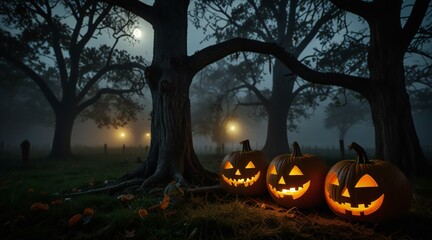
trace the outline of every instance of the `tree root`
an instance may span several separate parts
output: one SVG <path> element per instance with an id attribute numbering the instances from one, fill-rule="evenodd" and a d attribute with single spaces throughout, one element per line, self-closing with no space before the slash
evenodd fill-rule
<path id="1" fill-rule="evenodd" d="M 89 194 L 106 192 L 110 192 L 114 191 L 128 187 L 135 185 L 140 185 L 145 180 L 143 179 L 131 179 L 133 180 L 124 181 L 117 184 L 101 188 L 93 189 L 86 191 L 69 193 L 63 194 L 57 193 L 53 194 L 56 196 L 69 197 L 82 195 Z"/>

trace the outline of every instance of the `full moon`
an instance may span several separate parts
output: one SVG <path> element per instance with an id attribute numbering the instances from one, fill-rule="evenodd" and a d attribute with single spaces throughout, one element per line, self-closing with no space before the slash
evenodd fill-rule
<path id="1" fill-rule="evenodd" d="M 134 28 L 133 35 L 135 38 L 141 38 L 142 34 L 142 31 L 140 29 L 136 28 L 135 30 Z"/>

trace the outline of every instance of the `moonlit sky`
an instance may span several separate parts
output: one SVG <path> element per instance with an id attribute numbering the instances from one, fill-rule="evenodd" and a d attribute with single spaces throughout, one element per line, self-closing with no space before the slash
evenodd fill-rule
<path id="1" fill-rule="evenodd" d="M 106 128 L 98 129 L 94 123 L 90 121 L 83 123 L 76 119 L 72 137 L 72 145 L 81 145 L 100 146 L 106 143 L 110 146 L 133 145 L 147 145 L 150 137 L 145 135 L 149 133 L 150 126 L 150 122 L 148 117 L 151 110 L 151 99 L 150 94 L 147 90 L 141 100 L 145 105 L 144 111 L 140 115 L 137 123 L 131 124 L 121 129 Z M 288 138 L 289 142 L 296 141 L 303 145 L 326 147 L 338 146 L 338 131 L 335 129 L 328 130 L 324 128 L 323 119 L 324 108 L 327 104 L 321 104 L 310 119 L 304 120 L 300 123 L 298 132 L 288 132 Z M 240 121 L 236 135 L 227 146 L 236 146 L 239 141 L 246 139 L 250 139 L 252 148 L 262 147 L 266 139 L 267 122 L 263 120 L 255 125 L 244 125 Z M 152 57 L 153 33 L 152 26 L 140 18 L 140 28 L 141 34 L 135 46 L 130 46 L 125 42 L 121 42 L 119 47 L 127 50 L 134 54 L 141 54 L 147 61 L 151 61 Z M 6 145 L 17 146 L 24 139 L 28 139 L 36 146 L 50 148 L 54 129 L 45 127 L 36 127 L 29 131 L 17 133 L 13 138 L 5 142 Z M 355 141 L 367 148 L 372 148 L 374 145 L 374 132 L 371 121 L 363 124 L 354 126 L 346 133 L 345 142 L 348 143 Z M 204 37 L 202 30 L 196 28 L 191 24 L 189 24 L 188 35 L 188 54 L 191 54 L 203 48 L 212 44 L 213 42 L 200 43 Z M 414 117 L 421 145 L 432 145 L 432 139 L 430 129 L 427 122 L 429 119 L 422 117 L 418 118 Z M 197 151 L 204 148 L 204 145 L 208 145 L 212 144 L 208 138 L 200 136 L 195 136 L 194 144 Z M 269 85 L 272 82 L 268 79 L 265 84 Z M 190 8 L 194 6 L 193 1 L 191 1 Z M 154 1 L 143 1 L 150 4 Z M 123 132 L 125 137 L 120 137 Z"/>

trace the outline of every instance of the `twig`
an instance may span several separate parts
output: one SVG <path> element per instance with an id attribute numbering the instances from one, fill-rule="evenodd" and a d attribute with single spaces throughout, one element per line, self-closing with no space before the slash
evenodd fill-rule
<path id="1" fill-rule="evenodd" d="M 70 193 L 62 194 L 56 193 L 53 195 L 57 196 L 68 197 L 81 195 L 88 194 L 104 192 L 115 190 L 122 188 L 127 187 L 134 185 L 140 185 L 145 180 L 143 179 L 133 179 L 131 180 L 125 181 L 118 184 L 105 187 L 101 188 L 93 189 L 87 191 Z"/>
<path id="2" fill-rule="evenodd" d="M 187 188 L 183 190 L 187 193 L 200 193 L 212 191 L 223 191 L 223 187 L 222 189 L 221 185 L 215 185 L 213 186 L 205 186 L 203 187 Z"/>

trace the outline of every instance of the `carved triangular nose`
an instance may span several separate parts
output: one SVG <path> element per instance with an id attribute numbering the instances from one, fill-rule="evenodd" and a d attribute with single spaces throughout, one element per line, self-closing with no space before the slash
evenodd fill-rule
<path id="1" fill-rule="evenodd" d="M 278 183 L 281 184 L 285 185 L 286 184 L 282 175 Z"/>
<path id="2" fill-rule="evenodd" d="M 237 171 L 236 170 L 235 175 L 241 175 L 240 171 L 239 170 L 238 168 Z"/>
<path id="3" fill-rule="evenodd" d="M 345 187 L 342 192 L 342 196 L 346 197 L 350 197 L 349 191 L 348 191 L 347 187 Z"/>

